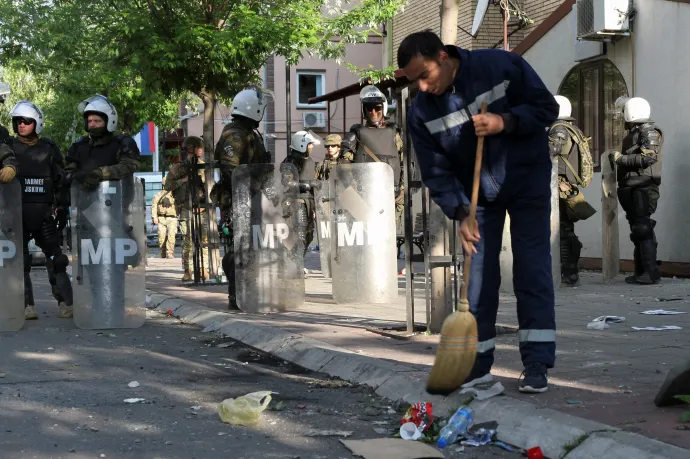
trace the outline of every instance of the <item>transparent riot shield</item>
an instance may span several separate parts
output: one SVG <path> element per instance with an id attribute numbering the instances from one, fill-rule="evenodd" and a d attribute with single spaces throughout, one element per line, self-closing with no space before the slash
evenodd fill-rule
<path id="1" fill-rule="evenodd" d="M 0 289 L 2 296 L 0 303 L 0 331 L 16 331 L 21 329 L 24 323 L 24 271 L 23 248 L 22 208 L 20 204 L 22 200 L 21 187 L 17 179 L 7 184 L 0 184 Z"/>
<path id="2" fill-rule="evenodd" d="M 74 256 L 73 265 L 74 319 L 77 327 L 86 329 L 138 328 L 144 324 L 146 318 L 145 299 L 146 295 L 145 280 L 145 212 L 142 185 L 137 177 L 129 177 L 120 181 L 103 181 L 95 191 L 87 191 L 79 184 L 74 183 L 71 190 L 72 196 L 71 218 L 74 226 L 72 231 Z"/>
<path id="3" fill-rule="evenodd" d="M 339 165 L 330 175 L 330 201 L 333 208 L 331 226 L 333 294 L 335 301 L 340 304 L 347 303 L 388 303 L 396 300 L 398 292 L 396 234 L 393 171 L 391 167 L 384 163 L 357 164 Z"/>
<path id="4" fill-rule="evenodd" d="M 297 217 L 295 202 L 298 196 L 298 172 L 293 164 L 281 164 L 278 170 L 274 164 L 239 165 L 232 173 L 233 218 L 236 296 L 238 306 L 245 312 L 260 312 L 283 311 L 297 308 L 303 304 L 305 295 L 303 245 L 296 231 Z"/>
<path id="5" fill-rule="evenodd" d="M 316 234 L 317 233 L 320 256 L 321 271 L 323 276 L 327 278 L 331 278 L 331 226 L 332 208 L 330 200 L 330 181 L 319 181 L 319 186 L 315 191 Z"/>

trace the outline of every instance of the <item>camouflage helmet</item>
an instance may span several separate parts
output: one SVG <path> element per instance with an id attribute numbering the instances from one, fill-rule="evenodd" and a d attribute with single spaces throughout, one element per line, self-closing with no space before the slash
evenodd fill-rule
<path id="1" fill-rule="evenodd" d="M 341 142 L 342 142 L 342 138 L 340 135 L 336 134 L 331 134 L 326 137 L 325 144 L 326 147 L 331 146 L 340 146 Z"/>
<path id="2" fill-rule="evenodd" d="M 203 148 L 204 146 L 203 141 L 200 137 L 194 136 L 189 136 L 184 139 L 182 146 L 183 150 L 190 147 L 195 149 L 198 148 Z"/>

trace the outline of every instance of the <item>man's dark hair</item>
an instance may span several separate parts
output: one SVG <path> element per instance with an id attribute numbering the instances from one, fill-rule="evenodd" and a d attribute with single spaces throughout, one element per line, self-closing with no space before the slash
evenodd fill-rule
<path id="1" fill-rule="evenodd" d="M 407 66 L 411 59 L 419 55 L 425 58 L 434 59 L 443 50 L 444 45 L 440 38 L 431 30 L 428 29 L 423 31 L 413 33 L 404 38 L 399 46 L 397 56 L 398 64 L 399 68 L 403 68 Z"/>

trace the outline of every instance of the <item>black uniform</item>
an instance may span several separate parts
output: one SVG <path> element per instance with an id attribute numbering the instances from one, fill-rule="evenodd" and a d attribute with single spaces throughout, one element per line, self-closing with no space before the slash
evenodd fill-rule
<path id="1" fill-rule="evenodd" d="M 119 180 L 136 172 L 140 165 L 140 151 L 133 138 L 117 133 L 107 133 L 97 137 L 82 137 L 70 146 L 67 154 L 65 171 L 69 178 L 82 183 L 94 190 L 100 181 Z"/>
<path id="2" fill-rule="evenodd" d="M 66 270 L 69 263 L 67 256 L 62 253 L 59 232 L 65 227 L 69 203 L 69 194 L 66 189 L 63 172 L 64 162 L 58 147 L 51 139 L 34 137 L 28 143 L 26 139 L 12 138 L 12 145 L 19 162 L 18 178 L 22 187 L 23 239 L 25 291 L 25 305 L 34 305 L 32 286 L 30 277 L 31 257 L 27 246 L 32 237 L 46 256 L 46 264 L 53 295 L 59 304 L 63 302 L 68 306 L 72 306 L 72 286 Z"/>
<path id="3" fill-rule="evenodd" d="M 657 242 L 654 232 L 655 222 L 651 217 L 656 210 L 659 197 L 659 187 L 661 183 L 662 153 L 663 142 L 662 133 L 651 121 L 641 123 L 626 123 L 627 134 L 622 143 L 621 155 L 616 161 L 617 167 L 618 197 L 631 228 L 630 237 L 635 246 L 634 255 L 635 275 L 627 278 L 626 282 L 647 284 L 659 282 L 661 276 L 656 260 Z"/>
<path id="4" fill-rule="evenodd" d="M 297 168 L 299 175 L 299 185 L 300 193 L 296 208 L 298 225 L 297 232 L 304 244 L 304 251 L 305 255 L 309 245 L 313 239 L 314 227 L 314 221 L 313 217 L 314 213 L 315 205 L 313 185 L 315 184 L 316 166 L 315 162 L 306 153 L 302 153 L 291 149 L 283 163 L 293 164 Z"/>

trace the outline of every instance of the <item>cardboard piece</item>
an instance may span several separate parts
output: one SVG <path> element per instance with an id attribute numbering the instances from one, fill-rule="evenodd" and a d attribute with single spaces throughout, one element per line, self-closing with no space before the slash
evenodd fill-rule
<path id="1" fill-rule="evenodd" d="M 381 438 L 377 439 L 357 440 L 340 440 L 354 455 L 363 457 L 365 459 L 413 459 L 442 458 L 446 457 L 440 451 L 429 445 L 416 441 L 410 441 L 394 438 Z"/>

